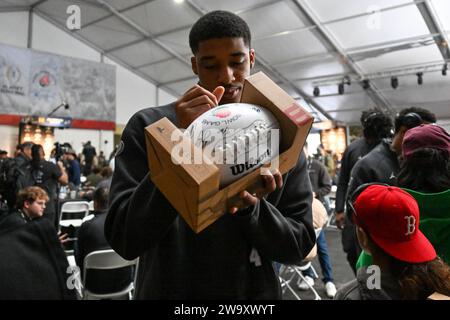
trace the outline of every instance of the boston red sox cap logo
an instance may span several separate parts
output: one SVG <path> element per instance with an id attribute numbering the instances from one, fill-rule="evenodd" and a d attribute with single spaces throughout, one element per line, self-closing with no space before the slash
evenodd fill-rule
<path id="1" fill-rule="evenodd" d="M 405 216 L 404 218 L 407 222 L 406 228 L 407 226 L 407 232 L 404 234 L 407 236 L 414 233 L 416 228 L 415 224 L 416 222 L 416 221 L 415 217 L 411 215 L 412 216 Z"/>

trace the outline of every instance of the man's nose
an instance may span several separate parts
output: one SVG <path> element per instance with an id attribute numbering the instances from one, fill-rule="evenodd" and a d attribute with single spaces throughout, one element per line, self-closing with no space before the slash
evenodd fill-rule
<path id="1" fill-rule="evenodd" d="M 232 83 L 235 79 L 233 70 L 231 67 L 227 66 L 220 69 L 218 83 L 223 84 L 228 84 Z"/>

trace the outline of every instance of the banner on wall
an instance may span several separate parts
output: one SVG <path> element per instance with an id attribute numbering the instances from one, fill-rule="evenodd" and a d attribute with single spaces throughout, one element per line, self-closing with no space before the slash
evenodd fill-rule
<path id="1" fill-rule="evenodd" d="M 95 129 L 114 130 L 115 122 L 115 112 L 116 100 L 115 67 L 111 65 L 73 58 L 0 44 L 0 114 L 5 121 L 17 121 L 22 116 L 47 116 L 59 105 L 65 103 L 69 105 L 68 109 L 62 108 L 53 115 L 59 117 L 69 117 L 73 119 L 72 127 Z"/>

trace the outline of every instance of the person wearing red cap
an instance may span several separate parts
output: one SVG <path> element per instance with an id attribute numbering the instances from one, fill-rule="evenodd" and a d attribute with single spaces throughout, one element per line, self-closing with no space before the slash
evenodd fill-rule
<path id="1" fill-rule="evenodd" d="M 402 149 L 404 158 L 398 178 L 398 185 L 413 196 L 418 203 L 420 211 L 421 221 L 420 228 L 433 245 L 440 257 L 448 264 L 450 263 L 450 152 L 450 135 L 445 129 L 437 125 L 427 124 L 408 130 L 404 137 Z M 371 264 L 371 258 L 363 252 L 358 260 L 357 269 Z"/>
<path id="2" fill-rule="evenodd" d="M 358 240 L 364 251 L 372 255 L 374 265 L 380 268 L 377 275 L 377 268 L 370 269 L 362 268 L 358 271 L 357 278 L 342 287 L 336 295 L 335 299 L 346 300 L 425 299 L 435 292 L 450 296 L 450 269 L 436 254 L 435 250 L 430 242 L 419 229 L 419 208 L 414 198 L 407 192 L 397 187 L 378 184 L 370 184 L 359 187 L 349 200 L 348 205 L 353 212 L 354 222 L 356 226 Z"/>

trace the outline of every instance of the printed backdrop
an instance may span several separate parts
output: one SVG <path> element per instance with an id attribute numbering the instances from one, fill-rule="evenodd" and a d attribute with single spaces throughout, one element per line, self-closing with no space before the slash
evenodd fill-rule
<path id="1" fill-rule="evenodd" d="M 52 116 L 67 117 L 82 120 L 95 120 L 91 123 L 114 123 L 116 98 L 115 85 L 115 67 L 110 65 L 25 49 L 8 46 L 0 44 L 0 115 L 33 115 L 46 116 L 56 107 L 64 102 L 69 103 L 70 109 L 61 108 Z"/>

